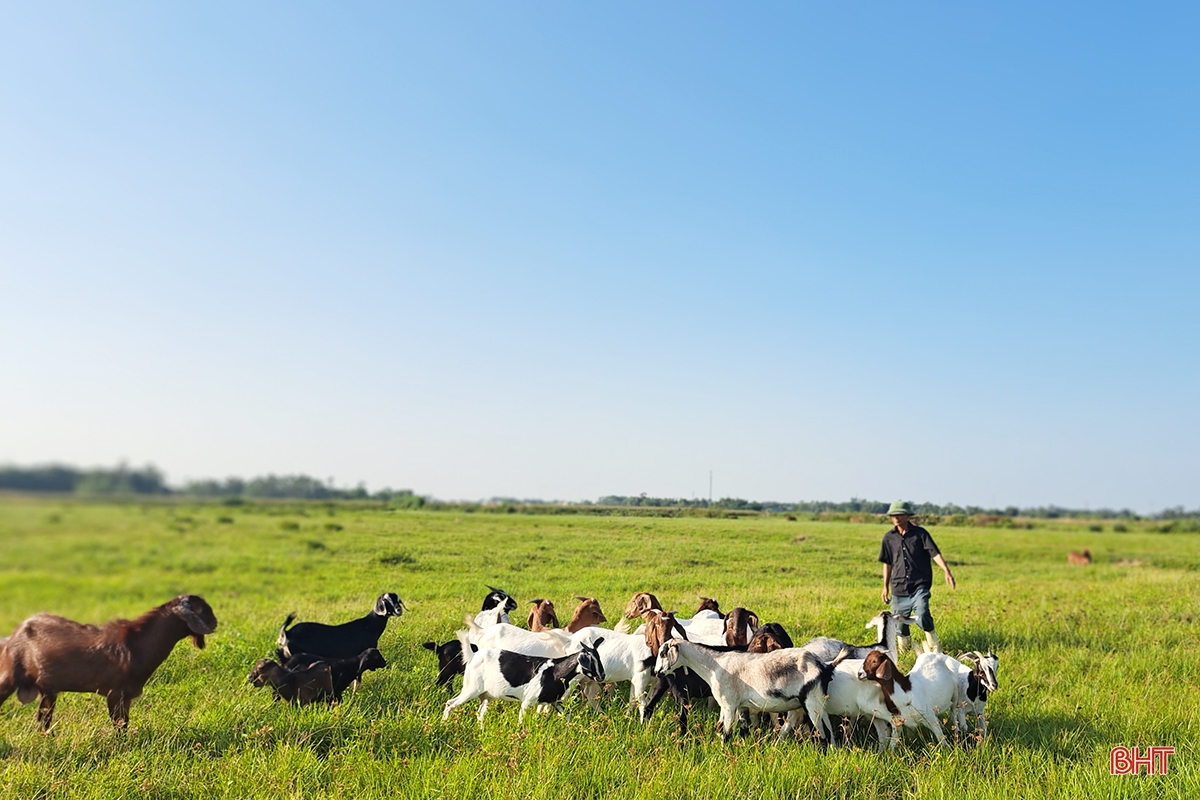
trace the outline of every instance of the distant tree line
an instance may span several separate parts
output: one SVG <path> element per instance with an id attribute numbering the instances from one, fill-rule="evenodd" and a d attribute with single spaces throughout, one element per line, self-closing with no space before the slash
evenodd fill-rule
<path id="1" fill-rule="evenodd" d="M 827 501 L 777 502 L 750 501 L 739 498 L 723 498 L 710 503 L 707 499 L 655 498 L 644 494 L 636 496 L 607 495 L 597 501 L 597 505 L 698 508 L 708 508 L 816 514 L 823 513 L 884 515 L 890 506 L 889 502 L 855 498 L 842 502 Z M 925 502 L 913 504 L 917 515 L 955 516 L 987 516 L 1024 517 L 1048 519 L 1071 518 L 1133 519 L 1139 515 L 1129 509 L 1114 510 L 1110 509 L 1085 510 L 1064 508 L 1058 506 L 989 508 Z M 1166 519 L 1200 516 L 1200 509 L 1186 512 L 1181 505 L 1154 515 Z"/>
<path id="2" fill-rule="evenodd" d="M 330 500 L 377 500 L 396 508 L 421 508 L 431 499 L 417 495 L 413 491 L 384 488 L 370 493 L 363 484 L 348 490 L 303 474 L 262 476 L 249 479 L 234 477 L 187 481 L 181 488 L 167 485 L 164 474 L 152 465 L 134 469 L 123 463 L 113 468 L 78 469 L 60 464 L 32 467 L 0 466 L 0 491 L 72 493 L 87 496 L 167 495 L 221 498 Z M 701 509 L 779 513 L 886 515 L 890 502 L 852 498 L 847 502 L 819 501 L 785 502 L 749 500 L 725 497 L 718 500 L 652 497 L 644 494 L 630 496 L 608 495 L 591 502 L 555 505 Z M 943 517 L 968 516 L 1024 517 L 1045 519 L 1066 518 L 1135 519 L 1139 516 L 1129 509 L 1072 509 L 1056 506 L 988 508 L 924 502 L 913 504 L 918 515 Z M 1200 519 L 1200 508 L 1191 511 L 1176 505 L 1151 517 L 1168 520 Z M 541 505 L 543 501 L 496 497 L 484 503 L 491 506 Z"/>
<path id="3" fill-rule="evenodd" d="M 371 499 L 385 502 L 396 508 L 420 508 L 427 501 L 410 490 L 381 489 L 371 494 L 362 484 L 352 489 L 341 489 L 304 474 L 278 476 L 273 474 L 249 479 L 230 477 L 223 480 L 209 479 L 190 481 L 178 488 L 168 487 L 162 472 L 151 464 L 137 470 L 122 464 L 112 469 L 95 469 L 85 470 L 59 465 L 25 468 L 0 466 L 0 490 L 69 493 L 88 496 L 173 495 L 200 497 L 331 500 Z"/>

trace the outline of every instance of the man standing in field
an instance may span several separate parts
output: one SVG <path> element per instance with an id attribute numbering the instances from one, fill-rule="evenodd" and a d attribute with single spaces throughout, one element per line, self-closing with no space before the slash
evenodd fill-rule
<path id="1" fill-rule="evenodd" d="M 941 653 L 941 649 L 929 608 L 930 589 L 932 584 L 931 558 L 943 571 L 946 584 L 952 589 L 956 588 L 956 581 L 936 544 L 926 529 L 911 523 L 914 508 L 908 501 L 895 501 L 887 512 L 895 526 L 884 535 L 878 560 L 883 563 L 883 585 L 881 596 L 884 603 L 889 603 L 893 612 L 915 618 L 926 635 L 925 652 Z M 911 644 L 909 626 L 903 625 L 899 628 L 898 649 L 903 653 Z"/>

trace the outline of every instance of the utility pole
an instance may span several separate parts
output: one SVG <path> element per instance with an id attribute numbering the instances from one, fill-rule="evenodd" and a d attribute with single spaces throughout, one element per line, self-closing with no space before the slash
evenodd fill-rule
<path id="1" fill-rule="evenodd" d="M 713 482 L 713 473 L 710 469 L 709 492 L 709 505 L 712 506 L 713 496 L 712 488 Z"/>

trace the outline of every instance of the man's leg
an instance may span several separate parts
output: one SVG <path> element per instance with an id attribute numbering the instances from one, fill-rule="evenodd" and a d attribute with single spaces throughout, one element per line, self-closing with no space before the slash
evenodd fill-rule
<path id="1" fill-rule="evenodd" d="M 893 612 L 905 617 L 916 616 L 912 613 L 914 597 L 909 596 L 898 596 L 892 593 L 890 605 Z M 908 625 L 902 624 L 898 627 L 897 644 L 897 654 L 907 652 L 910 648 L 911 644 L 910 629 Z"/>
<path id="2" fill-rule="evenodd" d="M 912 616 L 918 620 L 918 624 L 925 633 L 926 641 L 924 647 L 924 652 L 931 653 L 941 653 L 941 647 L 936 633 L 933 619 L 929 609 L 930 591 L 926 588 L 916 590 L 912 597 Z"/>

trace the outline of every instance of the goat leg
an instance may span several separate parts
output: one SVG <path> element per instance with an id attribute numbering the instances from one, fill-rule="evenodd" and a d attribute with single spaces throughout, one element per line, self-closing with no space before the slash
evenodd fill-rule
<path id="1" fill-rule="evenodd" d="M 37 713 L 37 720 L 41 725 L 43 730 L 46 731 L 51 727 L 55 705 L 57 697 L 56 693 L 43 694 Z"/>
<path id="2" fill-rule="evenodd" d="M 120 729 L 125 728 L 127 724 L 130 701 L 123 692 L 113 691 L 107 697 L 107 706 L 114 726 Z"/>

